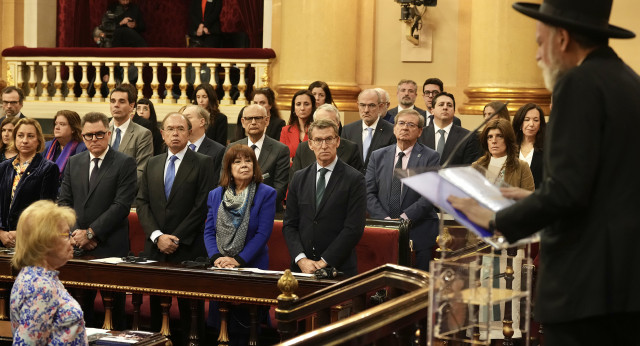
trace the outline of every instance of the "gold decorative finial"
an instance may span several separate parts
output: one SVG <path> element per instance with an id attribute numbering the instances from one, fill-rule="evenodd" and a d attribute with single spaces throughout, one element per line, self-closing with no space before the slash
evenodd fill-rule
<path id="1" fill-rule="evenodd" d="M 282 293 L 278 296 L 278 300 L 297 300 L 298 296 L 292 293 L 298 289 L 298 284 L 297 280 L 293 275 L 289 269 L 286 269 L 283 275 L 278 281 L 278 287 Z"/>

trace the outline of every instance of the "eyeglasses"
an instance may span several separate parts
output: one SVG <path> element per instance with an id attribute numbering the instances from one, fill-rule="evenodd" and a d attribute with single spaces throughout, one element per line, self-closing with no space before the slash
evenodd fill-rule
<path id="1" fill-rule="evenodd" d="M 434 96 L 440 93 L 440 91 L 436 90 L 432 90 L 434 91 L 427 91 L 423 92 L 423 95 L 428 96 Z"/>
<path id="2" fill-rule="evenodd" d="M 399 121 L 398 120 L 397 125 L 400 127 L 405 127 L 405 126 L 411 129 L 417 128 L 419 126 L 416 124 L 411 122 Z"/>
<path id="3" fill-rule="evenodd" d="M 5 100 L 2 101 L 3 105 L 11 105 L 15 106 L 15 105 L 19 104 L 19 101 L 3 101 Z"/>
<path id="4" fill-rule="evenodd" d="M 334 143 L 337 138 L 336 136 L 332 136 L 330 137 L 325 138 L 321 138 L 309 139 L 315 144 L 321 146 L 324 144 L 330 145 Z"/>
<path id="5" fill-rule="evenodd" d="M 370 109 L 377 108 L 378 106 L 378 104 L 371 103 L 371 104 L 358 103 L 358 107 L 363 109 L 370 108 Z"/>
<path id="6" fill-rule="evenodd" d="M 257 122 L 263 121 L 262 120 L 266 117 L 262 116 L 256 116 L 252 117 L 243 117 L 242 119 L 247 122 L 250 123 L 251 123 L 255 120 Z"/>
<path id="7" fill-rule="evenodd" d="M 101 131 L 99 132 L 82 134 L 82 136 L 85 140 L 90 141 L 95 137 L 95 139 L 100 140 L 104 138 L 106 134 L 106 132 Z"/>

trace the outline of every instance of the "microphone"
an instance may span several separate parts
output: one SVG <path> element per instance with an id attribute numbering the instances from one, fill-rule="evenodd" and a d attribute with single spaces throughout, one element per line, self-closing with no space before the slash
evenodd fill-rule
<path id="1" fill-rule="evenodd" d="M 506 102 L 500 107 L 492 114 L 488 117 L 477 127 L 472 131 L 467 134 L 463 139 L 458 142 L 452 151 L 449 157 L 441 167 L 443 169 L 448 167 L 452 159 L 458 151 L 462 145 L 466 143 L 466 142 L 472 135 L 476 135 L 477 131 L 485 125 L 494 117 L 504 109 L 510 102 Z"/>
<path id="2" fill-rule="evenodd" d="M 326 268 L 317 269 L 314 273 L 315 277 L 318 279 L 336 278 L 336 277 L 344 275 L 343 274 L 343 273 L 338 271 L 335 267 L 324 267 Z"/>

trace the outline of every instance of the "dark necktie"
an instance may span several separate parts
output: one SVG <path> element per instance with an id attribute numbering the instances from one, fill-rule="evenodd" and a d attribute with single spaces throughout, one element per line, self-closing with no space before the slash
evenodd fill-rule
<path id="1" fill-rule="evenodd" d="M 193 151 L 197 150 L 196 149 L 196 145 L 194 144 L 189 144 L 189 148 Z"/>
<path id="2" fill-rule="evenodd" d="M 121 140 L 121 130 L 118 128 L 116 128 L 116 136 L 113 144 L 112 147 L 113 150 L 118 151 Z"/>
<path id="3" fill-rule="evenodd" d="M 438 132 L 440 135 L 437 146 L 436 145 L 436 150 L 440 155 L 442 157 L 445 145 L 445 130 L 441 129 L 439 129 Z"/>
<path id="4" fill-rule="evenodd" d="M 322 168 L 318 171 L 320 175 L 317 182 L 316 193 L 316 207 L 318 207 L 319 206 L 324 194 L 326 186 L 325 174 L 329 171 L 327 168 Z"/>
<path id="5" fill-rule="evenodd" d="M 395 166 L 394 173 L 392 179 L 391 189 L 391 193 L 389 201 L 389 216 L 393 219 L 398 219 L 401 213 L 401 193 L 402 185 L 400 180 L 395 173 L 395 169 L 402 169 L 402 159 L 406 154 L 403 152 L 399 152 L 397 162 Z"/>
<path id="6" fill-rule="evenodd" d="M 429 115 L 428 118 L 428 123 L 425 125 L 428 126 L 431 124 L 432 124 L 433 120 L 434 115 L 433 117 L 433 115 Z"/>
<path id="7" fill-rule="evenodd" d="M 177 156 L 173 155 L 170 158 L 170 160 L 166 171 L 164 183 L 165 193 L 166 198 L 168 199 L 175 177 L 175 162 L 177 158 Z"/>
<path id="8" fill-rule="evenodd" d="M 91 160 L 94 162 L 94 166 L 91 172 L 89 180 L 89 189 L 93 188 L 96 184 L 98 180 L 99 170 L 99 166 L 100 158 L 95 158 Z"/>

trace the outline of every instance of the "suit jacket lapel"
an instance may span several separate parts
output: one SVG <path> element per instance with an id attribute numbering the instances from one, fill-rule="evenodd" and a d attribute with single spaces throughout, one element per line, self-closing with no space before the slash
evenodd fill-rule
<path id="1" fill-rule="evenodd" d="M 180 186 L 186 179 L 186 178 L 190 172 L 192 167 L 195 167 L 195 158 L 193 152 L 187 150 L 181 162 L 175 175 L 174 181 L 171 189 L 167 203 L 171 201 L 175 193 L 173 192 L 180 188 Z"/>
<path id="2" fill-rule="evenodd" d="M 355 143 L 357 144 L 359 153 L 362 157 L 363 163 L 365 159 L 365 158 L 363 154 L 363 136 L 362 138 L 363 132 L 362 125 L 363 121 L 361 120 L 357 123 L 358 125 L 353 129 L 356 131 L 354 139 L 355 139 Z"/>
<path id="3" fill-rule="evenodd" d="M 209 148 L 209 144 L 207 140 L 206 142 L 206 138 L 205 136 L 205 140 L 203 140 L 199 148 L 198 148 L 197 152 L 202 153 L 206 153 Z"/>
<path id="4" fill-rule="evenodd" d="M 130 121 L 129 125 L 126 132 L 125 132 L 124 136 L 121 140 L 120 145 L 118 151 L 124 151 L 129 146 L 129 142 L 130 142 L 135 133 L 135 123 L 132 122 L 134 121 Z"/>
<path id="5" fill-rule="evenodd" d="M 265 140 L 263 142 L 263 146 L 262 146 L 258 160 L 259 165 L 262 169 L 264 166 L 266 170 L 266 164 L 272 150 L 273 145 L 269 139 L 269 137 L 265 136 Z M 248 144 L 248 139 L 247 142 Z"/>
<path id="6" fill-rule="evenodd" d="M 373 136 L 369 150 L 365 159 L 365 161 L 367 161 L 371 154 L 374 148 L 375 148 L 379 147 L 378 142 L 380 142 L 383 135 L 383 132 L 382 121 L 387 121 L 380 118 L 379 119 L 376 128 L 373 134 Z M 362 137 L 362 130 L 361 132 L 360 131 Z"/>
<path id="7" fill-rule="evenodd" d="M 459 133 L 457 130 L 456 125 L 452 126 L 444 147 L 443 154 L 441 159 L 441 163 L 445 161 L 444 158 L 448 158 L 450 155 L 454 147 L 457 143 L 459 139 Z"/>
<path id="8" fill-rule="evenodd" d="M 425 137 L 424 144 L 430 148 L 434 150 L 435 150 L 435 130 L 433 124 L 431 124 L 424 130 L 425 132 Z"/>
<path id="9" fill-rule="evenodd" d="M 423 148 L 418 144 L 420 143 L 416 143 L 411 152 L 407 166 L 407 169 L 418 167 L 418 163 L 420 159 L 423 154 Z M 401 196 L 401 204 L 403 200 L 404 201 L 408 188 L 409 187 L 403 186 Z"/>
<path id="10" fill-rule="evenodd" d="M 381 175 L 385 185 L 385 189 L 384 193 L 387 197 L 384 207 L 388 207 L 390 201 L 391 193 L 391 189 L 395 167 L 394 161 L 395 161 L 396 146 L 388 148 L 383 158 L 383 163 L 384 171 Z M 381 195 L 383 191 L 378 191 L 379 195 Z M 383 177 L 389 177 L 386 179 Z"/>
<path id="11" fill-rule="evenodd" d="M 104 160 L 103 161 L 100 166 L 96 185 L 91 188 L 88 192 L 87 195 L 87 199 L 91 196 L 93 192 L 111 166 L 113 164 L 114 156 L 113 152 L 110 149 L 105 156 Z M 89 158 L 88 154 L 86 158 Z M 88 185 L 88 179 L 87 181 L 87 187 Z"/>
<path id="12" fill-rule="evenodd" d="M 331 196 L 332 192 L 333 192 L 338 181 L 342 175 L 344 170 L 343 163 L 339 160 L 338 160 L 331 174 L 330 178 L 319 206 L 316 207 L 316 215 L 319 213 L 327 202 L 326 202 Z M 317 172 L 315 165 L 312 165 L 313 169 Z M 315 198 L 315 192 L 314 195 Z"/>

